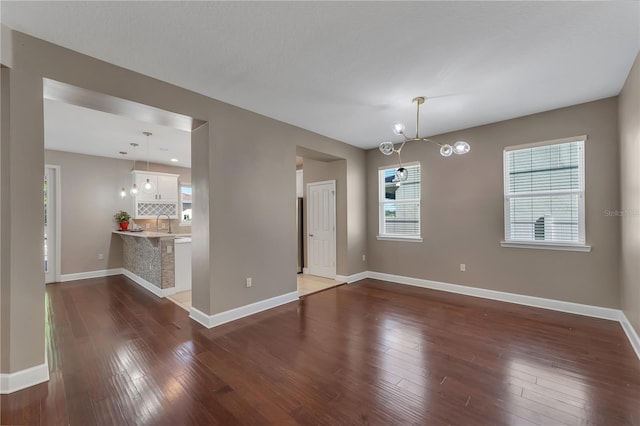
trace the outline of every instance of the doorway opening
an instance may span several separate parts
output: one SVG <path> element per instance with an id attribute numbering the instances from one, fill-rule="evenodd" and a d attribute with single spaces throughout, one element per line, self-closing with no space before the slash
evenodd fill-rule
<path id="1" fill-rule="evenodd" d="M 53 165 L 53 171 L 64 170 L 65 181 L 45 170 L 45 226 L 44 255 L 46 282 L 65 281 L 118 274 L 127 269 L 127 276 L 137 284 L 162 298 L 179 291 L 189 291 L 189 305 L 191 285 L 191 246 L 192 194 L 197 188 L 192 187 L 191 168 L 191 149 L 194 131 L 198 131 L 207 122 L 187 116 L 45 78 L 43 84 L 44 127 L 45 131 L 45 162 Z M 142 236 L 145 232 L 173 234 L 167 239 L 174 242 L 157 263 L 153 252 L 148 257 L 137 259 L 134 251 L 125 249 L 124 237 L 131 241 L 130 235 Z M 114 235 L 117 226 L 113 214 L 123 210 L 131 215 L 130 230 L 141 234 Z M 146 265 L 157 268 L 152 275 L 164 279 L 151 282 L 144 274 Z M 64 204 L 53 201 L 53 195 L 59 196 L 64 190 Z M 150 185 L 145 193 L 143 185 L 142 175 Z M 65 242 L 62 247 L 53 245 L 54 239 Z M 65 226 L 53 227 L 56 219 Z M 57 266 L 62 258 L 64 270 Z M 130 265 L 141 268 L 127 268 L 127 258 Z M 149 282 L 152 288 L 144 287 Z M 174 275 L 177 268 L 182 271 Z"/>
<path id="2" fill-rule="evenodd" d="M 347 194 L 339 193 L 340 185 L 346 178 L 346 160 L 340 158 L 301 147 L 296 148 L 296 241 L 298 248 L 297 288 L 299 296 L 304 296 L 331 288 L 344 283 L 337 274 L 340 268 L 338 255 L 339 251 L 338 244 L 339 221 L 345 219 L 337 216 L 337 206 L 346 201 L 340 198 Z"/>

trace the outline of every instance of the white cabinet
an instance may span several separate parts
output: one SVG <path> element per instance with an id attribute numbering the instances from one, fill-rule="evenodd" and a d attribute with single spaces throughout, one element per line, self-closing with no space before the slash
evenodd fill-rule
<path id="1" fill-rule="evenodd" d="M 135 183 L 138 189 L 138 193 L 134 196 L 134 219 L 155 219 L 159 214 L 166 215 L 173 219 L 178 219 L 179 196 L 178 191 L 178 176 L 180 175 L 154 172 L 147 172 L 134 170 L 132 173 L 132 179 Z"/>
<path id="2" fill-rule="evenodd" d="M 191 282 L 192 278 L 191 269 L 191 260 L 192 256 L 191 249 L 192 245 L 191 238 L 175 238 L 175 291 L 177 292 L 191 290 L 192 287 Z"/>
<path id="3" fill-rule="evenodd" d="M 136 197 L 136 201 L 152 201 L 156 200 L 173 201 L 178 202 L 178 179 L 179 175 L 159 173 L 155 172 L 148 172 L 132 171 L 133 179 L 137 186 L 139 191 Z M 151 188 L 147 188 L 147 182 L 148 180 Z"/>

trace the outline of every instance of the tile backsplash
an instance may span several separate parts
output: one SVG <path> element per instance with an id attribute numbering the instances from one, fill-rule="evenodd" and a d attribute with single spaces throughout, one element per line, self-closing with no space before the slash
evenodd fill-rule
<path id="1" fill-rule="evenodd" d="M 132 222 L 136 225 L 140 226 L 144 231 L 149 231 L 156 232 L 156 219 L 132 219 Z M 177 234 L 191 234 L 191 226 L 180 226 L 180 220 L 176 219 L 172 219 L 171 222 L 172 233 Z M 158 224 L 160 232 L 168 232 L 168 224 L 169 220 L 161 218 Z M 129 226 L 134 226 L 131 222 Z"/>

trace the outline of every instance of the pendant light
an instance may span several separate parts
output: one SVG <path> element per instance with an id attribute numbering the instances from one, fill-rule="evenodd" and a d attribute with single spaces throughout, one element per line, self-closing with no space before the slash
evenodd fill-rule
<path id="1" fill-rule="evenodd" d="M 125 198 L 127 193 L 125 189 L 125 188 L 124 184 L 121 189 L 120 194 L 121 198 L 123 199 Z M 118 152 L 122 155 L 123 160 L 124 160 L 126 155 L 127 155 L 127 152 L 123 151 Z"/>
<path id="2" fill-rule="evenodd" d="M 134 143 L 130 143 L 134 150 L 134 162 L 133 169 L 135 172 L 136 168 L 136 150 L 139 145 L 140 144 Z M 130 190 L 131 195 L 134 196 L 138 193 L 138 188 L 135 182 L 135 180 Z"/>
<path id="3" fill-rule="evenodd" d="M 147 163 L 147 172 L 149 172 L 149 137 L 153 134 L 150 132 L 146 131 L 142 133 L 146 136 Z M 143 187 L 146 192 L 150 192 L 153 188 L 153 186 L 149 178 L 147 176 L 146 182 L 145 182 Z"/>
<path id="4" fill-rule="evenodd" d="M 408 177 L 408 172 L 402 165 L 400 157 L 400 153 L 406 142 L 415 141 L 431 142 L 440 146 L 440 155 L 447 158 L 453 154 L 461 155 L 470 152 L 470 145 L 464 141 L 458 141 L 452 146 L 448 144 L 443 144 L 436 142 L 424 137 L 419 136 L 420 105 L 425 102 L 425 97 L 416 97 L 411 101 L 417 104 L 416 115 L 416 130 L 415 137 L 408 137 L 405 133 L 405 125 L 400 122 L 393 122 L 392 127 L 393 134 L 403 136 L 403 141 L 398 143 L 400 147 L 396 147 L 394 142 L 382 142 L 379 146 L 379 150 L 385 155 L 390 155 L 397 152 L 399 159 L 399 167 L 396 172 L 394 181 L 401 182 L 406 181 Z"/>

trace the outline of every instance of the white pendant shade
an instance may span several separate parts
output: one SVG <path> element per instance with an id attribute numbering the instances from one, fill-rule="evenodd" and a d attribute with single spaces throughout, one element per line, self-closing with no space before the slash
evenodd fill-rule
<path id="1" fill-rule="evenodd" d="M 447 157 L 451 156 L 453 152 L 453 147 L 452 149 L 451 145 L 445 144 L 446 145 L 442 145 L 440 149 L 440 153 L 443 157 Z"/>
<path id="2" fill-rule="evenodd" d="M 453 149 L 454 153 L 459 155 L 468 153 L 470 151 L 470 147 L 468 143 L 463 141 L 458 141 L 454 144 Z"/>
<path id="3" fill-rule="evenodd" d="M 392 124 L 392 128 L 395 135 L 399 135 L 402 134 L 405 129 L 405 127 L 404 123 L 400 122 L 395 122 Z"/>

